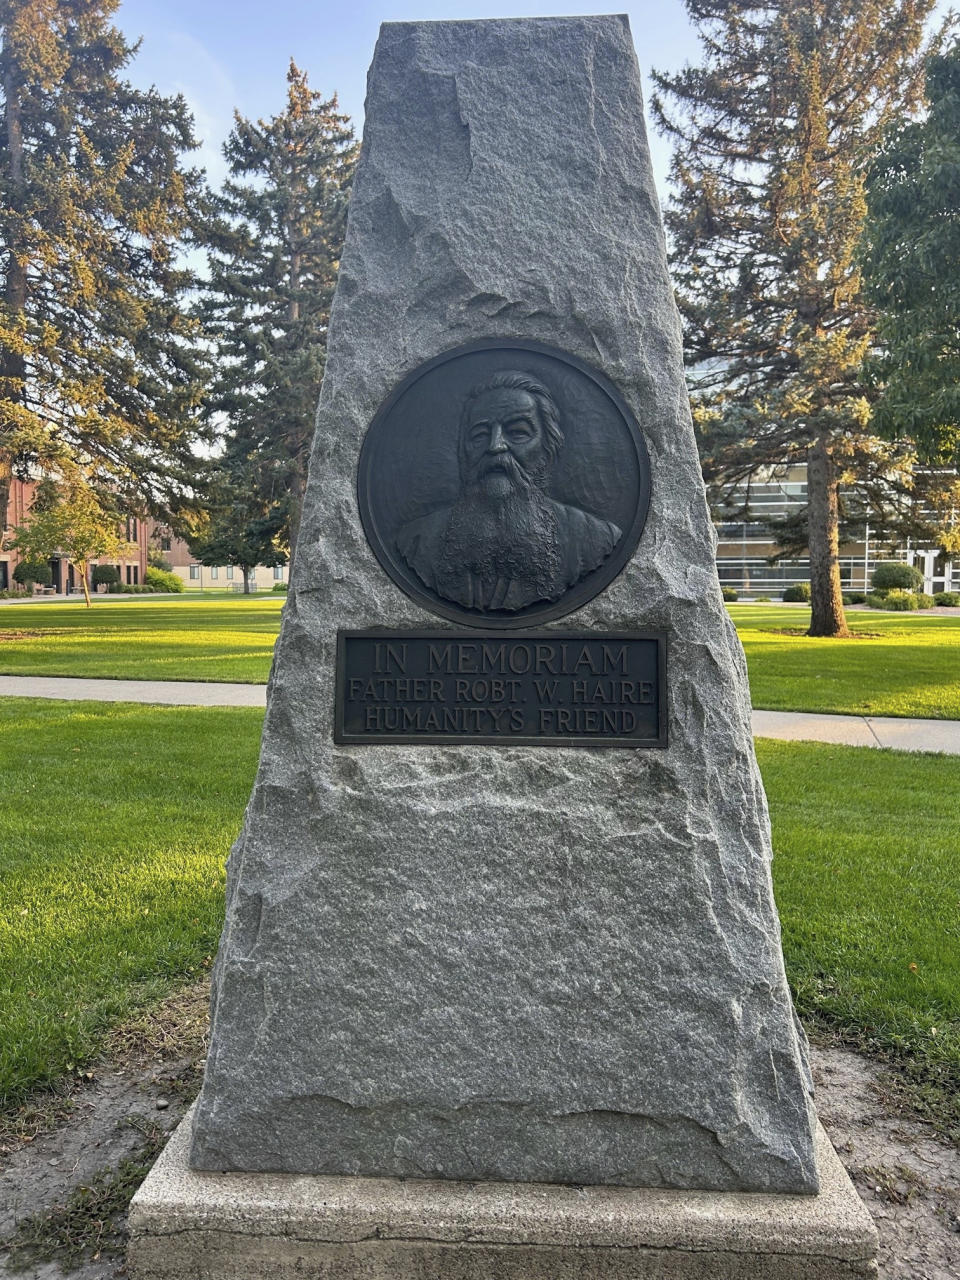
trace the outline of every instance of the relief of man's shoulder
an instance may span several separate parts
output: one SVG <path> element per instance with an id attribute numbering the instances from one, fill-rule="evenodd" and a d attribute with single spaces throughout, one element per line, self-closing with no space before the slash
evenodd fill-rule
<path id="1" fill-rule="evenodd" d="M 413 569 L 425 584 L 431 588 L 435 588 L 435 572 L 441 556 L 443 538 L 450 515 L 450 507 L 446 506 L 412 520 L 401 526 L 396 535 L 396 545 L 405 562 Z"/>
<path id="2" fill-rule="evenodd" d="M 552 505 L 557 520 L 558 538 L 567 586 L 572 585 L 600 565 L 609 557 L 622 536 L 622 532 L 617 525 L 576 507 L 553 501 Z"/>

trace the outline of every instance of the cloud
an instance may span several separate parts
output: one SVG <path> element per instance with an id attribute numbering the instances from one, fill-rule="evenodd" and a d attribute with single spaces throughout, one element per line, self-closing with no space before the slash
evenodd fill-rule
<path id="1" fill-rule="evenodd" d="M 206 169 L 211 184 L 219 186 L 227 171 L 221 148 L 233 125 L 233 111 L 239 100 L 237 88 L 225 67 L 196 37 L 184 31 L 167 29 L 145 32 L 140 51 L 130 68 L 130 78 L 142 87 L 153 85 L 164 95 L 182 94 L 193 116 L 200 147 L 191 157 L 192 162 Z"/>

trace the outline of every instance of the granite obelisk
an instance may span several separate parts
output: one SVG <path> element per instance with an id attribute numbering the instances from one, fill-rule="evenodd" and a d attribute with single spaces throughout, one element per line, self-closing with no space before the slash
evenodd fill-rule
<path id="1" fill-rule="evenodd" d="M 353 193 L 292 588 L 274 661 L 258 778 L 229 868 L 227 919 L 215 972 L 211 1050 L 193 1129 L 193 1168 L 815 1193 L 817 1184 L 809 1074 L 784 974 L 771 881 L 769 820 L 753 749 L 744 657 L 721 600 L 681 360 L 681 344 L 644 129 L 636 55 L 623 17 L 385 24 L 371 69 L 362 155 Z M 631 637 L 661 648 L 637 653 L 664 684 L 633 675 Z M 381 487 L 364 489 L 360 454 L 373 423 L 368 466 Z M 524 684 L 532 661 L 559 686 Z M 480 667 L 469 636 L 493 641 Z M 337 698 L 357 698 L 355 730 Z M 407 642 L 427 665 L 406 670 Z"/>

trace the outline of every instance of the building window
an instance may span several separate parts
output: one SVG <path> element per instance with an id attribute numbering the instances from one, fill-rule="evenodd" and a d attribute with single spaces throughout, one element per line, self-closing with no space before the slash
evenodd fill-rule
<path id="1" fill-rule="evenodd" d="M 234 576 L 234 566 L 228 566 L 226 570 L 226 576 L 228 580 L 232 580 Z"/>
<path id="2" fill-rule="evenodd" d="M 189 567 L 189 578 L 196 581 L 199 577 L 199 566 L 195 564 L 191 564 Z"/>
<path id="3" fill-rule="evenodd" d="M 160 541 L 160 547 L 161 551 L 169 552 L 171 549 L 171 539 L 170 535 L 162 535 Z"/>
<path id="4" fill-rule="evenodd" d="M 211 580 L 217 580 L 219 571 L 217 567 L 211 567 L 210 572 L 210 576 Z"/>
<path id="5" fill-rule="evenodd" d="M 275 565 L 273 569 L 273 576 L 275 580 L 282 580 L 283 576 L 283 566 L 279 565 Z"/>

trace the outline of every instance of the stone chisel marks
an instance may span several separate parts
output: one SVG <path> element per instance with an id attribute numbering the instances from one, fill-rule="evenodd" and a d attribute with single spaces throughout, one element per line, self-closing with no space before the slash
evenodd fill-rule
<path id="1" fill-rule="evenodd" d="M 753 750 L 744 657 L 722 604 L 683 374 L 680 339 L 643 126 L 640 75 L 625 18 L 588 18 L 385 24 L 371 70 L 363 146 L 334 310 L 298 555 L 272 674 L 258 779 L 229 869 L 227 920 L 215 973 L 211 1053 L 193 1127 L 193 1168 L 811 1193 L 818 1189 L 809 1075 L 786 984 L 771 886 L 769 822 Z M 653 750 L 487 745 L 337 743 L 334 738 L 337 633 L 479 626 L 490 612 L 503 624 L 597 634 L 666 634 L 667 747 Z M 490 366 L 425 404 L 414 465 L 396 463 L 393 504 L 382 517 L 384 567 L 362 523 L 357 489 L 361 447 L 370 425 L 407 377 L 441 355 L 480 343 Z M 650 501 L 639 539 L 608 582 L 599 578 L 635 527 L 622 495 L 636 492 L 647 457 Z M 580 376 L 581 364 L 617 392 L 643 440 L 634 448 Z M 513 564 L 497 529 L 532 535 Z M 619 487 L 607 456 L 618 439 L 631 486 Z M 464 541 L 464 508 L 476 502 L 477 556 Z M 552 363 L 522 343 L 565 354 Z"/>

